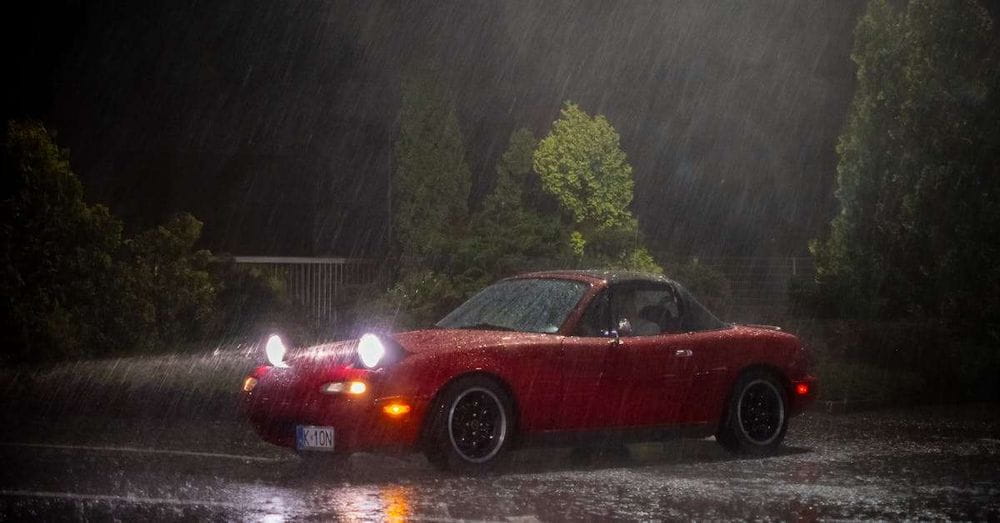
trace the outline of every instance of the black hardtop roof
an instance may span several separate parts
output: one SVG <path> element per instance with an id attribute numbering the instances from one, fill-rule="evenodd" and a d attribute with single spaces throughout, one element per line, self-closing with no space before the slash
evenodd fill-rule
<path id="1" fill-rule="evenodd" d="M 572 270 L 554 270 L 534 272 L 515 276 L 515 278 L 554 278 L 584 280 L 597 280 L 609 283 L 609 284 L 627 282 L 641 281 L 652 282 L 673 282 L 670 279 L 662 275 L 624 270 L 585 270 L 576 269 Z"/>

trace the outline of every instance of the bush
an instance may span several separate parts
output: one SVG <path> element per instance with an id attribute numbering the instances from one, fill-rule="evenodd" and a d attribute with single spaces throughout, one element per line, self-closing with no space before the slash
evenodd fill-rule
<path id="1" fill-rule="evenodd" d="M 412 270 L 404 273 L 400 280 L 385 293 L 373 299 L 365 299 L 353 308 L 356 332 L 372 330 L 407 330 L 430 327 L 484 285 L 477 279 L 450 276 L 430 270 Z"/>
<path id="2" fill-rule="evenodd" d="M 134 343 L 136 338 L 117 313 L 128 313 L 129 301 L 121 300 L 123 267 L 121 263 L 122 225 L 103 206 L 86 204 L 83 200 L 83 187 L 70 169 L 67 152 L 57 147 L 45 127 L 38 123 L 9 122 L 0 147 L 0 175 L 4 181 L 0 201 L 0 242 L 3 264 L 0 268 L 0 315 L 4 328 L 2 336 L 3 352 L 0 359 L 30 361 L 99 353 L 122 348 Z"/>
<path id="3" fill-rule="evenodd" d="M 701 296 L 707 296 L 724 298 L 731 294 L 729 281 L 723 273 L 715 269 L 701 264 L 697 258 L 693 258 L 686 263 L 668 266 L 668 276 L 683 284 L 691 293 Z"/>
<path id="4" fill-rule="evenodd" d="M 285 280 L 278 273 L 255 266 L 239 266 L 230 256 L 214 258 L 210 268 L 212 278 L 217 282 L 218 290 L 214 304 L 214 315 L 212 323 L 212 335 L 218 337 L 255 338 L 278 329 L 293 340 L 309 339 L 314 336 L 312 326 L 305 323 L 303 314 L 298 314 L 289 296 Z"/>
<path id="5" fill-rule="evenodd" d="M 876 399 L 886 401 L 906 401 L 917 400 L 937 402 L 996 399 L 998 395 L 996 375 L 1000 366 L 994 346 L 971 344 L 964 337 L 939 323 L 836 320 L 807 323 L 794 329 L 816 356 L 816 371 L 821 380 L 820 387 L 824 399 Z"/>
<path id="6" fill-rule="evenodd" d="M 903 403 L 918 399 L 926 394 L 926 379 L 916 372 L 895 370 L 855 361 L 848 361 L 829 358 L 819 358 L 816 363 L 815 372 L 819 379 L 819 392 L 822 400 L 872 401 Z"/>
<path id="7" fill-rule="evenodd" d="M 143 312 L 139 320 L 156 347 L 171 346 L 203 339 L 211 328 L 218 285 L 210 272 L 211 252 L 194 249 L 201 235 L 202 223 L 189 214 L 176 215 L 164 225 L 145 231 L 126 243 L 130 291 L 133 299 L 141 304 Z"/>
<path id="8" fill-rule="evenodd" d="M 1 362 L 30 362 L 172 349 L 224 333 L 251 332 L 256 324 L 276 318 L 289 325 L 292 315 L 283 289 L 272 277 L 239 271 L 231 265 L 214 263 L 211 253 L 197 248 L 203 224 L 192 216 L 180 213 L 166 223 L 128 239 L 122 235 L 123 226 L 104 206 L 87 204 L 83 198 L 83 187 L 69 166 L 68 153 L 55 145 L 52 136 L 42 124 L 10 122 L 0 147 L 0 173 L 5 181 L 0 198 L 0 261 L 0 318 L 3 322 Z"/>

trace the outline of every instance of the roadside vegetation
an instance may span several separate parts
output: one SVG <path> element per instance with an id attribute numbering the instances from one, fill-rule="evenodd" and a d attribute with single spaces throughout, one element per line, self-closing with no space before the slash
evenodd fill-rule
<path id="1" fill-rule="evenodd" d="M 841 212 L 832 220 L 828 235 L 810 243 L 817 267 L 816 278 L 797 283 L 793 298 L 811 316 L 846 320 L 854 336 L 832 336 L 830 353 L 825 355 L 826 386 L 850 395 L 851 388 L 888 382 L 859 376 L 916 375 L 903 395 L 946 398 L 1000 398 L 1000 263 L 1000 45 L 988 11 L 977 1 L 941 2 L 913 0 L 900 7 L 885 0 L 873 0 L 857 24 L 852 58 L 857 66 L 857 86 L 847 122 L 838 144 L 837 192 Z M 885 394 L 900 396 L 894 388 Z"/>
<path id="2" fill-rule="evenodd" d="M 82 184 L 70 168 L 68 151 L 58 148 L 51 133 L 38 122 L 9 122 L 4 132 L 0 161 L 4 183 L 0 200 L 0 243 L 2 250 L 0 281 L 2 334 L 0 360 L 7 362 L 34 362 L 125 354 L 149 353 L 197 346 L 196 342 L 227 337 L 263 322 L 291 315 L 291 309 L 281 281 L 260 273 L 236 269 L 231 261 L 198 248 L 202 225 L 195 217 L 183 213 L 152 229 L 127 236 L 124 225 L 103 205 L 86 203 Z"/>
<path id="3" fill-rule="evenodd" d="M 953 2 L 872 0 L 856 27 L 852 58 L 858 68 L 855 96 L 837 147 L 837 213 L 825 235 L 809 243 L 817 273 L 792 283 L 789 328 L 800 331 L 815 354 L 824 399 L 870 398 L 888 402 L 999 398 L 1000 390 L 1000 188 L 1000 44 L 989 13 L 975 0 Z M 432 69 L 413 68 L 404 76 L 393 162 L 392 233 L 386 260 L 390 283 L 347 304 L 334 334 L 343 337 L 371 328 L 400 329 L 428 326 L 483 285 L 518 272 L 558 268 L 617 268 L 669 274 L 711 304 L 725 301 L 732 290 L 724 275 L 694 260 L 668 265 L 649 251 L 643 226 L 632 213 L 633 171 L 612 122 L 568 100 L 547 132 L 539 138 L 529 127 L 514 130 L 491 175 L 492 188 L 479 198 L 472 194 L 473 181 L 452 96 Z M 132 232 L 103 205 L 90 203 L 53 134 L 37 121 L 7 123 L 0 158 L 4 182 L 0 202 L 2 362 L 34 362 L 162 352 L 217 344 L 217 340 L 241 337 L 253 341 L 265 326 L 282 325 L 305 339 L 331 334 L 331 327 L 304 324 L 279 276 L 236 266 L 229 258 L 200 249 L 201 221 L 183 213 L 150 230 Z"/>
<path id="4" fill-rule="evenodd" d="M 360 325 L 399 329 L 428 326 L 477 290 L 498 279 L 521 272 L 555 268 L 620 268 L 659 273 L 663 270 L 645 247 L 639 222 L 629 210 L 633 197 L 633 173 L 613 125 L 603 116 L 589 114 L 572 102 L 567 102 L 548 134 L 539 141 L 527 127 L 515 130 L 497 164 L 492 190 L 479 202 L 470 202 L 471 177 L 455 111 L 445 87 L 436 82 L 431 72 L 416 69 L 404 78 L 399 136 L 395 149 L 392 259 L 397 260 L 393 286 L 379 299 L 358 304 L 353 313 Z"/>

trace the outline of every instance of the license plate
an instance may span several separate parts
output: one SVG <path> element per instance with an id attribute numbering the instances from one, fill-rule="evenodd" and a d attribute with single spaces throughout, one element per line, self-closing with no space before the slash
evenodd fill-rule
<path id="1" fill-rule="evenodd" d="M 298 450 L 329 451 L 334 451 L 334 427 L 310 426 L 304 426 L 300 425 L 296 427 L 296 445 Z"/>

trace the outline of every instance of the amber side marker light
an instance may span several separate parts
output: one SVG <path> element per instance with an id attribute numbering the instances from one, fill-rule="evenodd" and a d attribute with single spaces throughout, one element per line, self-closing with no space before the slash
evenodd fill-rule
<path id="1" fill-rule="evenodd" d="M 801 396 L 808 395 L 810 391 L 808 383 L 799 383 L 795 385 L 795 393 Z"/>
<path id="2" fill-rule="evenodd" d="M 247 376 L 243 381 L 242 390 L 245 392 L 251 392 L 256 385 L 258 381 L 255 377 Z"/>
<path id="3" fill-rule="evenodd" d="M 405 415 L 411 411 L 410 405 L 402 403 L 398 403 L 394 402 L 383 406 L 383 412 L 388 415 L 392 417 L 399 417 Z"/>

